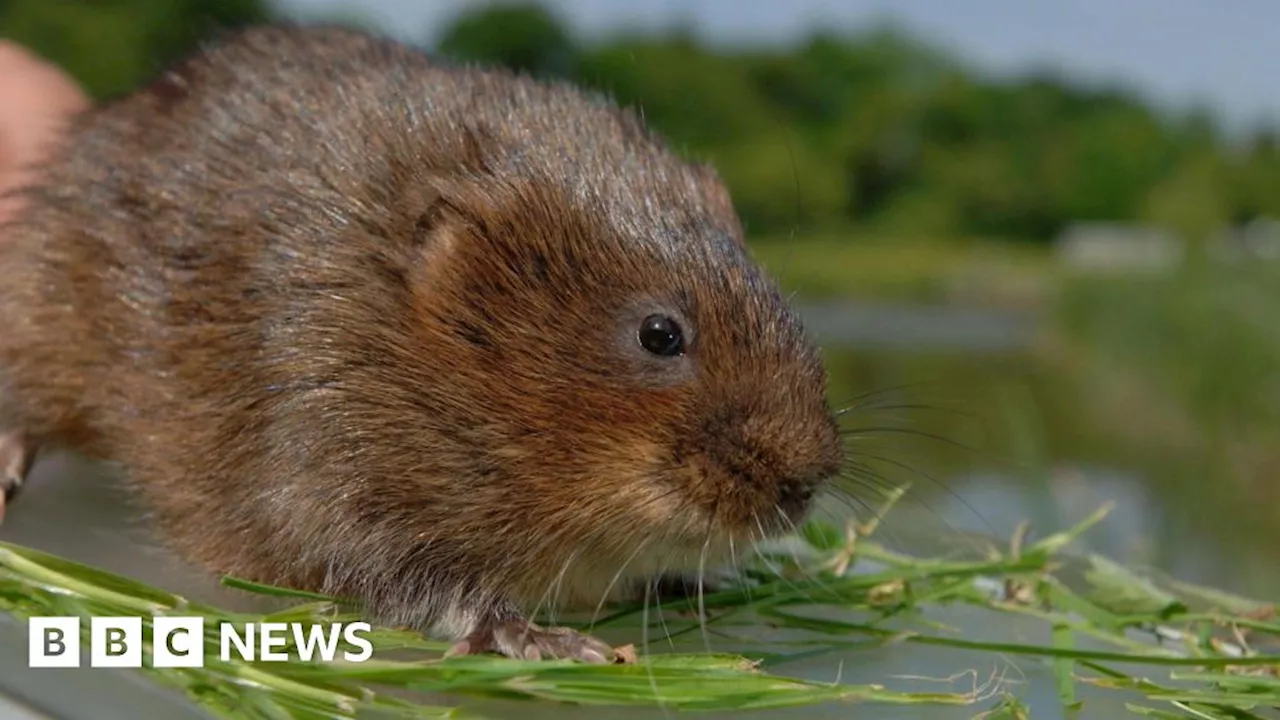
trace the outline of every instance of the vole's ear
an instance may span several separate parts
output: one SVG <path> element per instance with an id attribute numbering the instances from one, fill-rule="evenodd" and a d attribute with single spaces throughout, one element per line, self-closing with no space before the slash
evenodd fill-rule
<path id="1" fill-rule="evenodd" d="M 414 266 L 437 269 L 445 266 L 447 258 L 456 252 L 461 238 L 468 235 L 485 235 L 488 229 L 486 213 L 475 210 L 486 206 L 483 201 L 478 202 L 470 190 L 455 183 L 449 185 L 442 180 L 438 183 L 426 182 L 415 184 L 412 188 L 402 191 L 396 202 L 395 213 L 397 227 L 395 231 L 404 248 L 412 255 Z"/>
<path id="2" fill-rule="evenodd" d="M 425 249 L 434 239 L 449 213 L 449 206 L 445 196 L 434 187 L 425 186 L 413 189 L 405 193 L 400 200 L 399 215 L 405 224 L 404 235 L 415 248 Z"/>
<path id="3" fill-rule="evenodd" d="M 456 182 L 451 184 L 446 178 L 427 175 L 400 190 L 395 202 L 395 215 L 397 219 L 399 235 L 418 252 L 435 253 L 439 244 L 448 243 L 457 230 L 477 223 L 470 209 L 472 203 L 466 193 L 459 190 Z"/>
<path id="4" fill-rule="evenodd" d="M 700 181 L 698 185 L 702 202 L 710 215 L 720 221 L 737 242 L 745 247 L 744 233 L 729 190 L 714 167 L 707 164 L 700 164 L 694 167 Z"/>
<path id="5" fill-rule="evenodd" d="M 450 173 L 455 177 L 446 177 L 444 172 L 401 166 L 396 193 L 396 215 L 407 225 L 406 232 L 414 245 L 423 250 L 442 228 L 452 222 L 474 224 L 475 220 L 469 211 L 470 204 L 465 190 L 460 189 L 456 175 L 486 174 L 488 170 L 481 148 L 482 138 L 474 131 L 469 130 L 464 133 L 459 159 L 454 159 L 456 166 Z"/>

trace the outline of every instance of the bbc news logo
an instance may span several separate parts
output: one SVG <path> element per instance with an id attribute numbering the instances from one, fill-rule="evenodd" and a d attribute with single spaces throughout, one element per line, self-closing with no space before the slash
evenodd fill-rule
<path id="1" fill-rule="evenodd" d="M 299 658 L 307 662 L 317 657 L 324 662 L 333 662 L 340 657 L 347 662 L 362 662 L 372 657 L 372 644 L 365 635 L 373 631 L 370 624 L 362 622 L 322 625 L 303 623 L 240 623 L 220 622 L 218 634 L 220 661 L 229 662 L 235 657 L 245 661 L 286 662 L 292 658 L 286 649 L 292 644 Z M 109 668 L 142 668 L 145 639 L 141 617 L 95 617 L 91 619 L 88 646 L 90 667 Z M 205 661 L 205 618 L 198 617 L 155 617 L 152 622 L 151 652 L 152 666 L 158 668 L 203 668 Z M 81 618 L 73 617 L 33 617 L 29 619 L 29 668 L 81 667 Z"/>

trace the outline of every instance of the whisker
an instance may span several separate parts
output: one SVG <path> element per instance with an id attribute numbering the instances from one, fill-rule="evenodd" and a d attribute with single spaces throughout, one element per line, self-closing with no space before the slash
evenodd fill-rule
<path id="1" fill-rule="evenodd" d="M 874 507 L 853 493 L 838 485 L 834 485 L 826 490 L 823 495 L 840 504 L 842 508 L 848 512 L 854 517 L 862 517 L 876 512 Z"/>
<path id="2" fill-rule="evenodd" d="M 706 561 L 714 531 L 714 523 L 723 495 L 723 490 L 717 496 L 713 509 L 708 518 L 707 528 L 699 557 L 697 576 L 697 615 L 705 650 L 711 653 L 711 647 L 707 620 L 705 598 L 705 585 Z"/>
<path id="3" fill-rule="evenodd" d="M 908 410 L 929 411 L 953 415 L 976 420 L 981 419 L 980 415 L 963 409 L 919 403 L 902 403 L 891 405 L 865 405 L 846 407 L 833 412 L 838 418 L 852 413 Z"/>
<path id="4" fill-rule="evenodd" d="M 598 618 L 600 613 L 610 594 L 629 565 L 649 543 L 654 537 L 650 535 L 645 535 L 615 573 L 611 580 L 602 593 L 600 599 L 593 612 L 589 625 L 593 626 Z"/>
<path id="5" fill-rule="evenodd" d="M 908 383 L 865 391 L 850 398 L 844 401 L 835 403 L 836 406 L 845 409 L 856 406 L 863 401 L 873 398 L 880 397 L 892 393 L 929 385 L 938 384 L 938 381 L 921 381 L 923 382 Z"/>
<path id="6" fill-rule="evenodd" d="M 661 695 L 658 689 L 655 675 L 650 657 L 649 628 L 649 609 L 651 584 L 645 583 L 644 601 L 642 607 L 642 645 L 644 652 L 646 672 L 654 697 L 658 702 L 659 707 L 663 709 L 666 716 L 666 703 L 661 699 Z"/>
<path id="7" fill-rule="evenodd" d="M 656 581 L 649 583 L 653 588 L 658 610 L 658 620 L 663 632 L 664 637 L 667 641 L 669 648 L 675 649 L 674 637 L 666 620 L 666 614 L 662 606 L 659 589 Z M 662 565 L 664 569 L 658 576 L 659 579 L 670 564 L 669 560 L 672 554 L 669 551 Z"/>
<path id="8" fill-rule="evenodd" d="M 864 456 L 895 466 L 924 478 L 959 503 L 977 518 L 994 537 L 999 534 L 996 530 L 973 505 L 966 500 L 946 483 L 915 467 L 892 458 L 877 455 L 863 454 Z"/>
<path id="9" fill-rule="evenodd" d="M 892 483 L 879 471 L 867 464 L 850 462 L 834 480 L 833 484 L 838 487 L 847 486 L 869 489 L 879 492 L 887 492 L 897 488 L 900 484 Z"/>
<path id="10" fill-rule="evenodd" d="M 798 571 L 802 573 L 804 577 L 834 598 L 842 597 L 838 593 L 822 580 L 820 574 L 811 569 L 799 556 L 797 550 L 793 547 L 791 551 L 792 558 Z M 790 532 L 798 536 L 800 530 L 780 506 L 775 505 L 774 508 L 785 524 L 791 528 Z M 811 601 L 816 599 L 805 588 L 804 595 Z"/>
<path id="11" fill-rule="evenodd" d="M 774 578 L 785 585 L 789 589 L 795 591 L 802 590 L 790 578 L 786 577 L 779 569 L 774 567 L 775 564 L 770 557 L 766 556 L 760 548 L 758 544 L 754 544 L 753 549 L 756 555 L 768 570 L 778 570 L 780 571 L 770 573 Z M 765 530 L 762 522 L 757 513 L 753 512 L 752 517 L 759 531 L 762 540 L 770 536 Z"/>
<path id="12" fill-rule="evenodd" d="M 551 624 L 555 624 L 555 613 L 556 605 L 555 598 L 559 598 L 559 592 L 562 587 L 564 578 L 571 564 L 581 554 L 581 548 L 575 548 L 562 565 L 560 570 L 548 585 L 529 617 L 536 617 L 541 611 L 544 605 L 548 607 L 548 620 Z"/>
<path id="13" fill-rule="evenodd" d="M 751 584 L 747 582 L 742 570 L 733 534 L 729 534 L 728 539 L 730 560 L 734 576 L 738 581 L 747 597 L 749 603 L 753 601 Z M 750 537 L 747 542 L 751 544 Z M 756 515 L 753 510 L 753 517 Z"/>
<path id="14" fill-rule="evenodd" d="M 841 428 L 839 432 L 842 438 L 849 438 L 861 435 L 870 435 L 876 433 L 907 435 L 935 441 L 958 448 L 982 457 L 993 460 L 998 459 L 986 452 L 947 437 L 926 431 L 910 428 L 891 426 L 866 426 L 864 427 Z"/>

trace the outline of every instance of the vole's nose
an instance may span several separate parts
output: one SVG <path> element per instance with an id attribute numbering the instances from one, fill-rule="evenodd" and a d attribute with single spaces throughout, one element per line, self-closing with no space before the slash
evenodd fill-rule
<path id="1" fill-rule="evenodd" d="M 814 498 L 832 479 L 838 475 L 844 464 L 844 453 L 837 433 L 833 433 L 829 440 L 819 443 L 818 448 L 805 453 L 803 459 L 795 463 L 789 476 L 779 482 L 778 505 L 793 522 L 798 521 L 810 508 Z"/>
<path id="2" fill-rule="evenodd" d="M 777 506 L 791 523 L 799 523 L 804 517 L 811 507 L 815 496 L 827 480 L 829 476 L 825 474 L 786 479 L 779 483 Z"/>

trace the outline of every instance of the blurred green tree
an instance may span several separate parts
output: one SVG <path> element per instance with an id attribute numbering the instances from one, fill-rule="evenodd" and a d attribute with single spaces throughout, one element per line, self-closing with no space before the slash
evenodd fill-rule
<path id="1" fill-rule="evenodd" d="M 1262 216 L 1280 218 L 1280 143 L 1274 129 L 1257 130 L 1233 159 L 1231 177 L 1232 201 L 1231 212 L 1235 221 L 1242 222 Z"/>
<path id="2" fill-rule="evenodd" d="M 774 107 L 758 92 L 743 64 L 724 54 L 712 52 L 686 35 L 660 38 L 621 37 L 603 45 L 586 50 L 580 58 L 576 80 L 605 92 L 622 104 L 640 108 L 647 120 L 685 149 L 699 153 L 736 146 L 746 140 L 758 140 L 777 135 L 788 126 L 774 111 Z"/>
<path id="3" fill-rule="evenodd" d="M 1045 240 L 1076 220 L 1143 221 L 1177 229 L 1180 233 L 1206 237 L 1219 225 L 1280 213 L 1280 148 L 1273 128 L 1261 128 L 1244 142 L 1225 137 L 1204 107 L 1180 114 L 1156 110 L 1127 88 L 1088 86 L 1040 68 L 1015 78 L 976 75 L 955 59 L 891 26 L 873 27 L 852 36 L 820 31 L 794 47 L 712 46 L 686 27 L 655 34 L 628 34 L 580 42 L 560 17 L 533 2 L 501 2 L 466 11 L 434 38 L 437 51 L 459 60 L 572 79 L 636 108 L 682 153 L 717 165 L 749 227 L 756 234 L 847 228 L 850 224 L 873 224 L 900 234 L 981 235 Z M 266 0 L 0 0 L 0 35 L 23 43 L 67 69 L 97 98 L 136 88 L 169 61 L 223 29 L 271 20 L 275 15 Z"/>
<path id="4" fill-rule="evenodd" d="M 561 20 L 538 4 L 515 2 L 490 5 L 459 17 L 436 38 L 435 45 L 440 53 L 458 60 L 492 66 L 500 66 L 538 76 L 568 76 L 573 72 L 576 58 L 575 42 Z"/>
<path id="5" fill-rule="evenodd" d="M 1223 159 L 1214 153 L 1201 151 L 1187 154 L 1170 173 L 1152 186 L 1143 203 L 1140 217 L 1157 226 L 1170 230 L 1187 241 L 1192 254 L 1202 255 L 1216 233 L 1232 221 L 1227 174 L 1227 166 Z"/>

